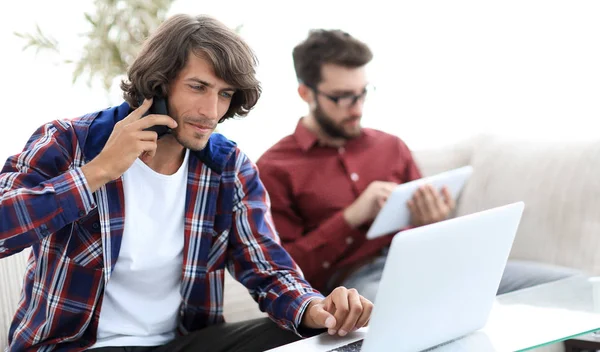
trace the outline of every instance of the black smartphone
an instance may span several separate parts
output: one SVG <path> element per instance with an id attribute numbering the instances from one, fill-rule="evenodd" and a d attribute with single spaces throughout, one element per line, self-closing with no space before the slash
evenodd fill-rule
<path id="1" fill-rule="evenodd" d="M 146 113 L 141 117 L 144 117 L 150 114 L 154 114 L 169 115 L 168 113 L 167 102 L 166 98 L 154 96 L 152 105 Z M 147 131 L 153 131 L 157 133 L 159 139 L 166 134 L 170 133 L 171 129 L 167 126 L 163 125 L 155 125 L 145 130 Z M 143 99 L 139 99 L 139 105 L 143 104 Z"/>

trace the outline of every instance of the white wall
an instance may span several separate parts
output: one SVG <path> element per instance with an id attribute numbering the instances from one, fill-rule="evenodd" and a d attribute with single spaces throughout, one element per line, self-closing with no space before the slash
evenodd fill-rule
<path id="1" fill-rule="evenodd" d="M 297 120 L 306 110 L 296 94 L 296 84 L 291 57 L 292 48 L 307 35 L 309 27 L 341 28 L 370 44 L 376 56 L 369 70 L 378 93 L 368 99 L 363 125 L 385 130 L 400 136 L 413 148 L 418 149 L 443 145 L 479 132 L 488 131 L 540 139 L 600 138 L 596 122 L 600 113 L 600 2 L 566 0 L 442 1 L 398 1 L 391 10 L 389 1 L 324 1 L 306 0 L 302 2 L 240 1 L 217 2 L 178 0 L 170 12 L 209 13 L 233 27 L 243 23 L 242 34 L 256 51 L 260 61 L 259 74 L 265 93 L 254 111 L 242 120 L 225 122 L 219 129 L 236 142 L 254 159 L 272 144 L 293 130 Z M 91 8 L 91 0 L 66 2 L 69 6 L 37 0 L 10 3 L 16 7 L 6 21 L 0 22 L 0 39 L 4 46 L 4 65 L 0 66 L 2 77 L 4 135 L 0 137 L 0 159 L 18 151 L 36 126 L 55 117 L 71 117 L 119 102 L 119 93 L 116 89 L 107 96 L 100 88 L 89 89 L 83 83 L 72 87 L 70 67 L 56 66 L 57 57 L 21 51 L 21 42 L 11 34 L 15 30 L 24 31 L 32 29 L 36 21 L 62 43 L 72 44 L 66 48 L 76 55 L 80 40 L 76 35 L 86 29 L 81 11 Z"/>
<path id="2" fill-rule="evenodd" d="M 0 21 L 0 42 L 2 46 L 0 65 L 0 76 L 3 83 L 0 87 L 1 99 L 0 126 L 0 162 L 2 166 L 7 157 L 20 151 L 31 134 L 42 124 L 53 119 L 73 117 L 107 106 L 107 99 L 102 90 L 90 90 L 84 82 L 72 85 L 72 68 L 60 64 L 60 57 L 41 52 L 37 57 L 34 50 L 22 51 L 24 41 L 14 36 L 13 32 L 33 32 L 36 22 L 46 32 L 51 33 L 61 43 L 61 47 L 68 56 L 75 59 L 82 41 L 78 34 L 86 30 L 83 12 L 92 9 L 91 1 L 63 1 L 62 5 L 55 2 L 36 0 L 10 1 L 10 11 L 6 2 L 2 4 L 2 21 Z"/>

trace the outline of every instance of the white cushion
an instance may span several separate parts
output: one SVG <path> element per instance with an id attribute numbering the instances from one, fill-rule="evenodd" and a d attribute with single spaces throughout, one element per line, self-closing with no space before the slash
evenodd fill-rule
<path id="1" fill-rule="evenodd" d="M 488 137 L 475 148 L 471 162 L 474 172 L 463 193 L 457 211 L 458 216 L 518 201 L 525 201 L 525 210 L 511 254 L 512 258 L 532 260 L 572 267 L 593 274 L 600 274 L 600 141 L 576 142 L 534 142 L 496 137 Z"/>
<path id="2" fill-rule="evenodd" d="M 450 170 L 464 166 L 469 165 L 476 145 L 480 144 L 485 136 L 475 136 L 475 137 L 467 139 L 453 145 L 443 146 L 431 149 L 417 150 L 412 151 L 413 157 L 419 168 L 423 176 L 431 176 L 441 172 Z"/>

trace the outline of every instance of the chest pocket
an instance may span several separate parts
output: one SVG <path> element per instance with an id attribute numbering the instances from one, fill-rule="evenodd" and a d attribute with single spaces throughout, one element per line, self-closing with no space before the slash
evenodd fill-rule
<path id="1" fill-rule="evenodd" d="M 70 225 L 71 228 L 65 254 L 72 262 L 80 266 L 88 268 L 98 269 L 103 267 L 102 242 L 100 224 L 98 210 L 94 209 L 89 214 Z"/>

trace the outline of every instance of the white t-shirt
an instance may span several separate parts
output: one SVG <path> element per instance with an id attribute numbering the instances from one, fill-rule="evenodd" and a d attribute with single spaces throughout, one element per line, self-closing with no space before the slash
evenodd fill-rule
<path id="1" fill-rule="evenodd" d="M 101 309 L 96 344 L 90 348 L 113 346 L 155 346 L 165 344 L 174 338 L 178 320 L 181 297 L 180 291 L 182 274 L 184 235 L 184 219 L 189 151 L 186 151 L 184 161 L 178 171 L 172 175 L 158 174 L 138 158 L 123 176 L 125 203 L 125 218 L 124 231 L 119 256 L 105 290 Z"/>

